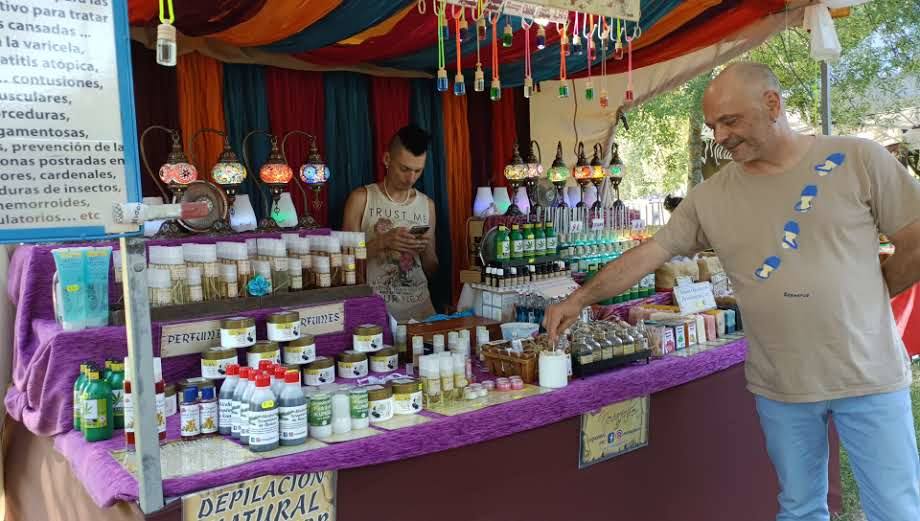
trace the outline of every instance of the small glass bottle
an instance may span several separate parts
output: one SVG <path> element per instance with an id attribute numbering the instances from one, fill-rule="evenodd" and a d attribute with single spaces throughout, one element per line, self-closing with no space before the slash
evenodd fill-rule
<path id="1" fill-rule="evenodd" d="M 153 268 L 147 268 L 147 277 L 149 292 L 149 302 L 151 307 L 158 307 L 167 306 L 173 304 L 172 295 L 172 286 L 169 271 L 163 269 Z"/>
<path id="2" fill-rule="evenodd" d="M 366 235 L 362 232 L 351 232 L 354 237 L 355 247 L 354 251 L 356 268 L 356 280 L 357 284 L 366 284 L 367 258 Z"/>
<path id="3" fill-rule="evenodd" d="M 220 293 L 220 298 L 235 298 L 239 297 L 239 292 L 237 268 L 236 264 L 222 264 L 220 267 L 221 280 Z"/>
<path id="4" fill-rule="evenodd" d="M 193 303 L 202 302 L 204 299 L 204 293 L 202 283 L 202 269 L 197 267 L 187 268 L 187 276 L 189 295 L 189 301 Z"/>
<path id="5" fill-rule="evenodd" d="M 438 355 L 429 355 L 418 358 L 421 365 L 420 373 L 422 378 L 424 405 L 424 409 L 431 409 L 431 407 L 442 403 L 441 380 L 439 366 L 439 359 Z"/>
<path id="6" fill-rule="evenodd" d="M 453 364 L 450 352 L 443 352 L 438 355 L 439 372 L 441 379 L 441 392 L 445 401 L 452 401 L 455 395 L 455 391 L 453 373 Z"/>
<path id="7" fill-rule="evenodd" d="M 254 275 L 263 277 L 268 284 L 268 288 L 267 293 L 273 293 L 273 274 L 271 262 L 262 260 L 256 260 L 251 262 L 254 270 Z M 248 286 L 244 291 L 248 296 Z"/>
<path id="8" fill-rule="evenodd" d="M 332 280 L 330 262 L 330 258 L 326 256 L 314 256 L 313 261 L 313 271 L 315 272 L 316 280 L 316 288 L 327 288 L 332 287 Z"/>
<path id="9" fill-rule="evenodd" d="M 300 257 L 288 257 L 288 267 L 290 284 L 289 291 L 292 292 L 298 292 L 303 290 L 303 276 L 302 263 Z"/>
<path id="10" fill-rule="evenodd" d="M 344 255 L 344 284 L 347 286 L 351 286 L 357 284 L 357 273 L 356 260 L 354 255 Z"/>

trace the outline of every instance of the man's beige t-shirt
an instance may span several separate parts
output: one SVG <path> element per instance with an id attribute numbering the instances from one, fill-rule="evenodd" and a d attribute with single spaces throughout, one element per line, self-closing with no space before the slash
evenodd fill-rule
<path id="1" fill-rule="evenodd" d="M 736 291 L 749 345 L 745 371 L 750 392 L 772 399 L 787 402 L 813 402 L 894 391 L 907 387 L 911 381 L 909 359 L 894 322 L 887 289 L 878 258 L 878 231 L 891 235 L 920 217 L 920 184 L 883 147 L 864 139 L 841 137 L 816 137 L 807 155 L 794 167 L 781 175 L 761 176 L 746 174 L 736 162 L 725 166 L 719 173 L 692 190 L 654 240 L 674 255 L 690 255 L 710 247 L 716 251 Z"/>

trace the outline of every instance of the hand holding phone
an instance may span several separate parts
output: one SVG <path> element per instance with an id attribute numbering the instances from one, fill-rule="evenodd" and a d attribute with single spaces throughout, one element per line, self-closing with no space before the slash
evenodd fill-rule
<path id="1" fill-rule="evenodd" d="M 427 226 L 414 226 L 409 230 L 411 234 L 418 236 L 426 234 L 430 229 L 430 226 L 425 225 Z"/>

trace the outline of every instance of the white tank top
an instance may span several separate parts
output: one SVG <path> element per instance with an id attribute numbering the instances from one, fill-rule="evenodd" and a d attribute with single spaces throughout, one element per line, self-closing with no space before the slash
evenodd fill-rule
<path id="1" fill-rule="evenodd" d="M 390 250 L 384 250 L 377 257 L 367 259 L 367 279 L 374 291 L 383 297 L 386 302 L 388 310 L 397 320 L 401 321 L 413 318 L 420 320 L 426 318 L 434 313 L 428 288 L 428 282 L 418 255 L 397 252 Z M 367 193 L 367 200 L 361 223 L 361 229 L 366 235 L 368 240 L 374 240 L 379 233 L 384 233 L 396 227 L 426 226 L 430 224 L 429 201 L 428 197 L 418 191 L 404 204 L 395 203 L 385 196 L 377 184 L 365 185 Z"/>

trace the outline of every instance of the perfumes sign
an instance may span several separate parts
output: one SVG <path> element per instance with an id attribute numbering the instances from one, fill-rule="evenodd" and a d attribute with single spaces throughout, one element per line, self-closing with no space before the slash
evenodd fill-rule
<path id="1" fill-rule="evenodd" d="M 322 334 L 341 332 L 345 330 L 345 314 L 343 301 L 332 304 L 308 307 L 295 310 L 300 314 L 301 320 L 302 332 L 316 336 Z"/>
<path id="2" fill-rule="evenodd" d="M 332 471 L 281 476 L 269 476 L 248 480 L 182 497 L 182 517 L 184 521 L 224 521 L 271 520 L 335 521 L 335 509 L 336 473 Z"/>

